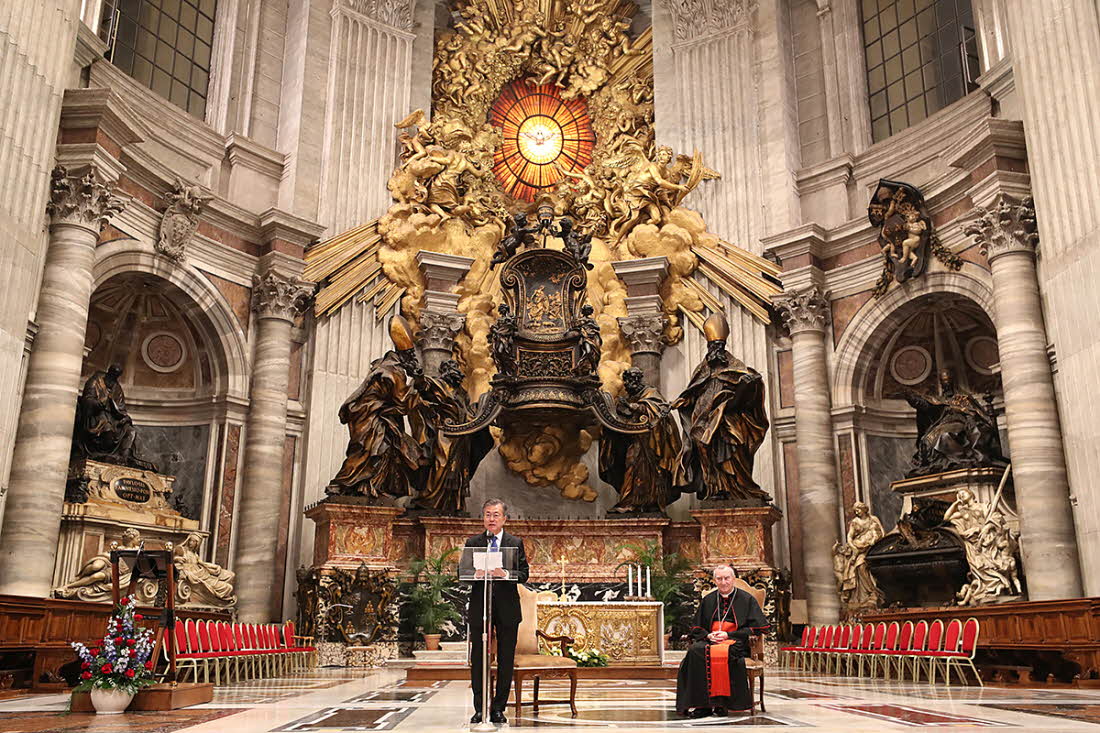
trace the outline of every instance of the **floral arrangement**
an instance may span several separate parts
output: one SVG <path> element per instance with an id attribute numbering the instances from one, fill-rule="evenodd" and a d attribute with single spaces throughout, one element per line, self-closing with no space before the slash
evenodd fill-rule
<path id="1" fill-rule="evenodd" d="M 602 652 L 597 648 L 585 650 L 578 650 L 574 647 L 570 645 L 566 651 L 566 655 L 577 663 L 578 667 L 605 667 L 609 665 L 610 659 L 608 655 Z M 551 650 L 551 656 L 562 656 L 562 652 L 559 646 L 554 646 Z"/>
<path id="2" fill-rule="evenodd" d="M 76 691 L 89 691 L 94 688 L 118 690 L 134 694 L 154 682 L 153 673 L 155 663 L 152 657 L 154 647 L 152 630 L 138 627 L 135 622 L 141 620 L 132 598 L 123 596 L 108 623 L 107 630 L 99 646 L 91 649 L 78 641 L 71 644 L 80 658 L 82 670 Z"/>

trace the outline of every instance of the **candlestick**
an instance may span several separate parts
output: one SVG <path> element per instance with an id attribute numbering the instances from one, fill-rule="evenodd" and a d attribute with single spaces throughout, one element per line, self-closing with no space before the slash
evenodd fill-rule
<path id="1" fill-rule="evenodd" d="M 651 587 L 651 567 L 647 566 L 646 571 L 646 597 L 648 598 L 652 596 Z"/>
<path id="2" fill-rule="evenodd" d="M 641 597 L 642 583 L 642 567 L 639 563 L 636 567 L 636 591 L 634 595 L 637 597 Z"/>
<path id="3" fill-rule="evenodd" d="M 566 561 L 564 555 L 560 557 L 561 567 L 561 591 L 559 600 L 563 601 L 563 602 L 567 600 L 566 592 L 565 587 L 565 567 Z"/>
<path id="4" fill-rule="evenodd" d="M 632 595 L 633 591 L 633 565 L 628 565 L 628 576 L 627 591 L 626 595 L 628 596 Z"/>

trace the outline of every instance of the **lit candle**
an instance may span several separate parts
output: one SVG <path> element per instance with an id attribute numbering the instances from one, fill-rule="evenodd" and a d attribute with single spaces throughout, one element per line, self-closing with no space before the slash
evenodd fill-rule
<path id="1" fill-rule="evenodd" d="M 627 597 L 633 593 L 633 565 L 628 565 L 628 580 Z"/>
<path id="2" fill-rule="evenodd" d="M 647 565 L 646 572 L 646 594 L 645 594 L 647 598 L 651 596 L 651 568 Z"/>

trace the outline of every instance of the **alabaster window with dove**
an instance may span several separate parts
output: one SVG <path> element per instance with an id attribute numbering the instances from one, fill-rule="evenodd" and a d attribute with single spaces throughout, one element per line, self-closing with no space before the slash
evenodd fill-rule
<path id="1" fill-rule="evenodd" d="M 538 193 L 555 185 L 563 176 L 562 169 L 571 172 L 581 170 L 591 162 L 595 138 L 585 101 L 579 98 L 567 100 L 562 98 L 560 89 L 552 84 L 539 85 L 521 78 L 507 85 L 491 108 L 489 115 L 490 124 L 502 130 L 503 144 L 494 153 L 494 174 L 507 194 L 519 200 L 534 201 Z"/>

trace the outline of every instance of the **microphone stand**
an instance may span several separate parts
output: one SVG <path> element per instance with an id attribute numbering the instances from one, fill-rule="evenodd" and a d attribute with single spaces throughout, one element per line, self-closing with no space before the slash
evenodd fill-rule
<path id="1" fill-rule="evenodd" d="M 489 589 L 494 578 L 488 570 L 483 581 L 483 599 L 482 640 L 482 708 L 481 713 L 483 721 L 470 727 L 471 731 L 488 733 L 497 729 L 490 721 L 490 680 L 489 647 L 491 635 L 491 629 L 490 620 L 492 616 L 491 612 L 492 594 Z"/>

